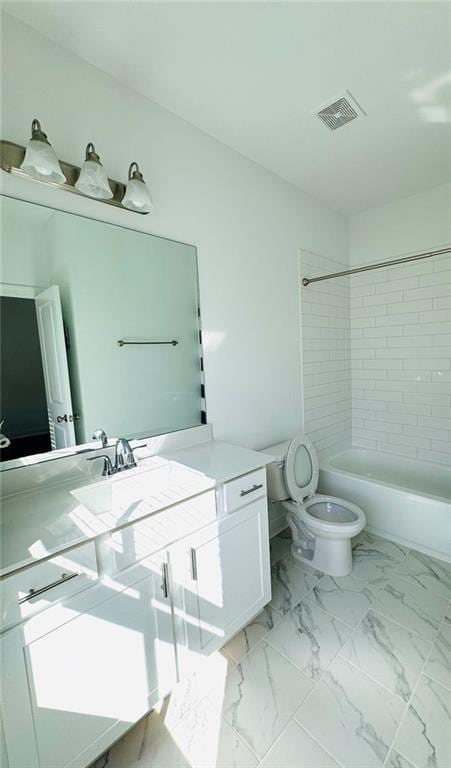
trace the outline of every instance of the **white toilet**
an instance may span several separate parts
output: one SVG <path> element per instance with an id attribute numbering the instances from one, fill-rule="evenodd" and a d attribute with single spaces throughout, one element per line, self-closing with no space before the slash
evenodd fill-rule
<path id="1" fill-rule="evenodd" d="M 366 522 L 365 513 L 356 505 L 336 497 L 316 494 L 319 475 L 319 467 L 317 455 L 312 443 L 301 431 L 293 439 L 265 449 L 264 453 L 274 457 L 274 462 L 267 464 L 268 496 L 271 501 L 282 501 L 287 513 L 287 519 L 293 535 L 292 554 L 295 559 L 333 576 L 345 576 L 352 572 L 352 558 L 351 539 L 364 529 Z"/>

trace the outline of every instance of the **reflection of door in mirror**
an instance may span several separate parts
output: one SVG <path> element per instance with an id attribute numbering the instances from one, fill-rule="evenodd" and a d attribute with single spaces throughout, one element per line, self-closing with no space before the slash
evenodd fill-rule
<path id="1" fill-rule="evenodd" d="M 0 460 L 4 461 L 44 452 L 57 448 L 64 448 L 75 444 L 73 423 L 60 419 L 66 414 L 72 413 L 64 335 L 58 287 L 53 286 L 43 291 L 30 287 L 0 284 L 0 415 L 4 439 L 0 446 Z"/>

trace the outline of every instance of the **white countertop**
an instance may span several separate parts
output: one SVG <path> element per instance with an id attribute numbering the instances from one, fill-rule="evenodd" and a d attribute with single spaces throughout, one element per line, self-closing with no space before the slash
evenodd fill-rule
<path id="1" fill-rule="evenodd" d="M 213 479 L 219 484 L 262 467 L 275 460 L 274 458 L 263 453 L 219 441 L 209 441 L 194 446 L 171 452 L 159 454 L 163 457 L 179 463 Z"/>
<path id="2" fill-rule="evenodd" d="M 137 468 L 103 480 L 99 475 L 81 473 L 64 483 L 50 485 L 5 496 L 2 500 L 0 532 L 1 560 L 0 577 L 11 572 L 120 527 L 193 497 L 226 481 L 264 466 L 272 458 L 261 453 L 220 442 L 209 441 L 205 443 L 140 460 Z"/>

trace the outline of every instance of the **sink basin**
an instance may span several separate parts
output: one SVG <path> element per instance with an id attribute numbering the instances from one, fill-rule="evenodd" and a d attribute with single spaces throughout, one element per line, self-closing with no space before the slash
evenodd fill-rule
<path id="1" fill-rule="evenodd" d="M 133 512 L 140 516 L 164 508 L 212 487 L 212 480 L 175 462 L 160 459 L 159 467 L 143 467 L 127 470 L 92 484 L 72 489 L 71 494 L 87 509 L 94 515 L 112 515 L 116 517 L 127 513 L 127 520 L 133 519 Z"/>

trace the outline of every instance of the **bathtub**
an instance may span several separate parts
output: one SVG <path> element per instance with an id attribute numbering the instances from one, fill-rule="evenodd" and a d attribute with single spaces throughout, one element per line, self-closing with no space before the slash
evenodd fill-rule
<path id="1" fill-rule="evenodd" d="M 364 510 L 367 521 L 367 530 L 451 563 L 451 467 L 441 466 L 366 449 L 350 448 L 330 457 L 320 464 L 319 492 L 340 497 L 355 503 Z"/>

